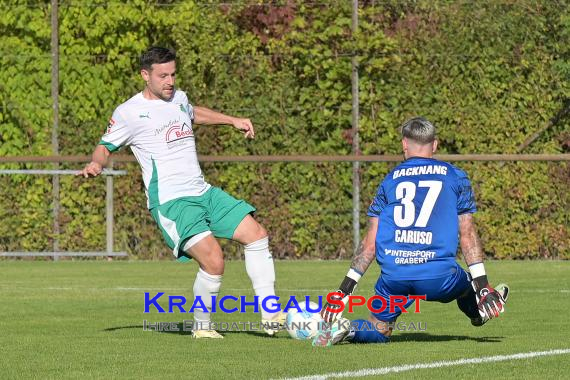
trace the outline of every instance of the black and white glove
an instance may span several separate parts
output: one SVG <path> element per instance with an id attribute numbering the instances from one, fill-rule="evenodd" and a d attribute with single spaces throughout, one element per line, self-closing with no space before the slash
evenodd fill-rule
<path id="1" fill-rule="evenodd" d="M 328 302 L 325 305 L 321 311 L 321 315 L 326 323 L 333 323 L 342 316 L 342 314 L 348 302 L 349 298 L 357 287 L 358 280 L 360 279 L 361 275 L 353 269 L 350 269 L 347 275 L 342 282 L 339 288 L 336 292 L 329 293 L 327 297 Z"/>
<path id="2" fill-rule="evenodd" d="M 472 285 L 476 295 L 478 309 L 481 317 L 486 320 L 495 318 L 505 311 L 504 305 L 506 301 L 501 294 L 492 287 L 489 283 L 486 275 L 484 271 L 482 262 L 469 267 L 473 276 Z"/>

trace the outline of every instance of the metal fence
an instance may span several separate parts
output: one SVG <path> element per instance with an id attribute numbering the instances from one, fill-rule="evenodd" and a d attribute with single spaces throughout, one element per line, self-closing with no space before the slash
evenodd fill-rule
<path id="1" fill-rule="evenodd" d="M 5 252 L 0 252 L 0 257 L 51 257 L 55 260 L 61 257 L 124 257 L 128 256 L 126 252 L 114 252 L 113 243 L 114 220 L 113 216 L 114 200 L 113 177 L 127 174 L 126 170 L 113 170 L 111 162 L 110 168 L 103 171 L 102 175 L 106 177 L 106 195 L 105 206 L 106 228 L 106 250 L 97 252 L 60 251 L 56 249 L 50 252 L 27 252 L 23 251 Z M 366 155 L 357 156 L 351 155 L 347 156 L 323 155 L 292 155 L 290 156 L 200 156 L 199 161 L 204 162 L 250 162 L 257 163 L 304 162 L 397 162 L 403 160 L 401 155 Z M 453 162 L 462 161 L 505 162 L 509 161 L 566 162 L 570 161 L 570 154 L 483 154 L 479 155 L 435 155 L 439 159 Z M 15 156 L 13 157 L 0 157 L 0 164 L 5 163 L 82 163 L 90 161 L 90 156 Z M 18 174 L 33 175 L 47 175 L 56 176 L 77 174 L 77 170 L 23 169 L 0 169 L 0 175 L 14 175 Z M 135 162 L 135 157 L 128 155 L 118 155 L 113 157 L 113 162 Z M 353 224 L 360 228 L 360 224 L 358 214 L 353 213 Z M 59 226 L 58 213 L 54 211 L 54 226 Z M 57 241 L 58 227 L 54 227 L 54 240 Z"/>
<path id="2" fill-rule="evenodd" d="M 113 182 L 113 176 L 128 174 L 123 170 L 104 169 L 101 174 L 106 177 L 106 251 L 102 252 L 61 252 L 55 250 L 51 252 L 25 252 L 21 251 L 11 252 L 0 252 L 0 257 L 52 257 L 55 261 L 62 257 L 125 257 L 129 255 L 125 252 L 114 252 L 113 243 L 113 236 L 114 222 L 113 213 L 114 205 Z M 9 169 L 0 169 L 0 175 L 14 175 L 18 174 L 31 175 L 49 175 L 53 176 L 68 175 L 77 175 L 77 170 L 59 170 Z M 54 224 L 59 225 L 57 215 L 54 215 Z M 4 157 L 5 161 L 8 158 Z M 57 243 L 53 245 L 57 246 Z"/>

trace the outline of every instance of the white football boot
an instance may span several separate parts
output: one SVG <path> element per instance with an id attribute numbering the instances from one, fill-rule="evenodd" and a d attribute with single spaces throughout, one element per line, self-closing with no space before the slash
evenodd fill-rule
<path id="1" fill-rule="evenodd" d="M 279 332 L 284 326 L 286 320 L 287 314 L 282 311 L 279 311 L 274 315 L 272 319 L 262 319 L 261 323 L 264 332 L 270 336 L 272 336 Z"/>
<path id="2" fill-rule="evenodd" d="M 192 333 L 192 337 L 196 339 L 223 339 L 223 336 L 216 331 L 214 330 L 193 330 Z"/>

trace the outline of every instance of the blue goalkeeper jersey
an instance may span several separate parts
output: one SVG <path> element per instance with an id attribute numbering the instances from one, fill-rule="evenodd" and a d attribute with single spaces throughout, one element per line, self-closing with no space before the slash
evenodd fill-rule
<path id="1" fill-rule="evenodd" d="M 379 218 L 376 239 L 376 258 L 382 268 L 382 275 L 392 279 L 405 280 L 432 279 L 447 276 L 458 269 L 455 260 L 458 244 L 458 215 L 476 212 L 476 206 L 471 184 L 465 172 L 448 163 L 429 158 L 412 157 L 402 163 L 389 173 L 380 185 L 376 195 L 368 210 L 368 216 Z"/>

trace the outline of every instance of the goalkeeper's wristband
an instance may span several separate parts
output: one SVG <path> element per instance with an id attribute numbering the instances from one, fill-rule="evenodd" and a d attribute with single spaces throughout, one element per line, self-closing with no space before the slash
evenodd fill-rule
<path id="1" fill-rule="evenodd" d="M 339 288 L 340 291 L 347 295 L 351 295 L 356 287 L 358 282 L 362 275 L 355 270 L 351 268 L 348 272 L 341 284 Z"/>
<path id="2" fill-rule="evenodd" d="M 474 285 L 477 290 L 487 287 L 489 283 L 488 281 L 483 263 L 477 263 L 469 266 L 470 273 L 473 280 Z"/>

